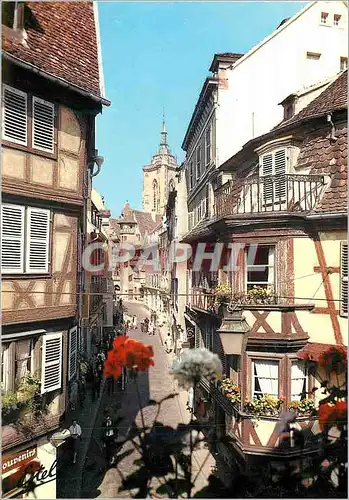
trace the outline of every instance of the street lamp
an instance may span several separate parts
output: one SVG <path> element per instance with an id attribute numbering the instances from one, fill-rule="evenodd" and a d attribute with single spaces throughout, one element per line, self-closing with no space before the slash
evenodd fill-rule
<path id="1" fill-rule="evenodd" d="M 246 345 L 248 334 L 250 331 L 250 327 L 242 313 L 242 309 L 239 307 L 226 306 L 224 309 L 222 323 L 218 331 L 224 352 L 227 355 L 237 355 L 241 356 Z"/>

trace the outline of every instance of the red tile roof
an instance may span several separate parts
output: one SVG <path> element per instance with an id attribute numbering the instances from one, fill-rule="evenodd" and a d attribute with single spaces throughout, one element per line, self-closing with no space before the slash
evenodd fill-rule
<path id="1" fill-rule="evenodd" d="M 155 221 L 151 213 L 142 211 L 134 210 L 134 215 L 138 224 L 138 227 L 141 234 L 143 237 L 146 232 L 150 233 L 156 227 L 161 223 L 162 219 L 163 218 L 159 215 L 155 215 Z"/>
<path id="2" fill-rule="evenodd" d="M 285 127 L 294 123 L 297 123 L 304 120 L 331 112 L 347 108 L 347 80 L 348 78 L 347 71 L 344 72 L 318 96 L 313 100 L 304 108 L 298 113 L 289 119 L 282 122 L 273 130 L 276 130 Z"/>
<path id="3" fill-rule="evenodd" d="M 99 76 L 98 53 L 96 30 L 94 14 L 92 2 L 39 2 L 26 2 L 25 28 L 27 35 L 27 42 L 28 48 L 21 44 L 19 40 L 12 40 L 2 35 L 3 51 L 50 74 L 78 87 L 96 96 L 101 97 Z"/>

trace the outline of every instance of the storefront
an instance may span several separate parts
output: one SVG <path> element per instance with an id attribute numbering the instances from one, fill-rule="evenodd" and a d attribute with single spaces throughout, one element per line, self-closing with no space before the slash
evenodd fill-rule
<path id="1" fill-rule="evenodd" d="M 26 443 L 26 446 L 6 452 L 2 456 L 2 498 L 31 498 L 56 499 L 56 448 L 45 437 L 34 443 Z"/>

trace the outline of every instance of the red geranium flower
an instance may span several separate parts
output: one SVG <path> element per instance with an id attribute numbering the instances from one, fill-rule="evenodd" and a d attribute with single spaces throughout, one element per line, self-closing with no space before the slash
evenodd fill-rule
<path id="1" fill-rule="evenodd" d="M 347 368 L 347 349 L 343 346 L 333 346 L 321 355 L 318 362 L 319 366 L 324 367 L 328 371 L 337 373 L 337 374 L 345 372 Z"/>
<path id="2" fill-rule="evenodd" d="M 108 352 L 107 358 L 104 364 L 104 375 L 107 377 L 113 376 L 115 378 L 119 378 L 121 375 L 124 367 L 138 371 L 147 371 L 149 367 L 154 365 L 153 356 L 154 356 L 152 346 L 147 346 L 142 343 L 132 339 L 127 336 L 119 336 L 114 340 L 112 350 Z"/>
<path id="3" fill-rule="evenodd" d="M 323 430 L 327 427 L 331 427 L 347 421 L 347 401 L 338 401 L 335 403 L 329 403 L 321 404 L 318 411 L 319 425 L 321 430 Z"/>

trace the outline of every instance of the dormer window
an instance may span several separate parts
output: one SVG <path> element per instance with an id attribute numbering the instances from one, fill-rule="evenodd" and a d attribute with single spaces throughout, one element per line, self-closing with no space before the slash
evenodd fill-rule
<path id="1" fill-rule="evenodd" d="M 340 25 L 341 15 L 335 14 L 334 15 L 334 23 L 333 21 L 334 26 L 338 26 Z"/>
<path id="2" fill-rule="evenodd" d="M 325 24 L 324 25 L 328 23 L 328 13 L 324 12 L 322 12 L 321 15 L 321 24 Z"/>

